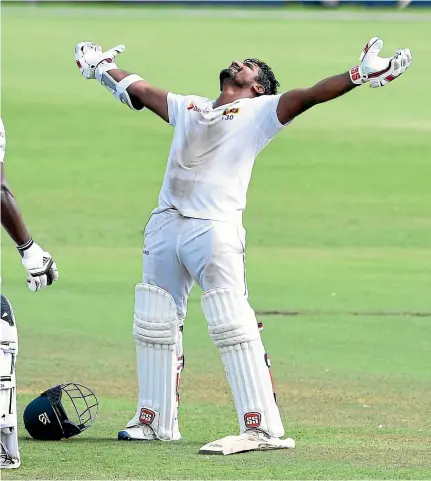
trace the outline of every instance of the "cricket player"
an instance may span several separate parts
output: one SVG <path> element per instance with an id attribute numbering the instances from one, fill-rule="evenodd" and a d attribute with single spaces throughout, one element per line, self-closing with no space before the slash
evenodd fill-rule
<path id="1" fill-rule="evenodd" d="M 118 436 L 120 440 L 156 440 L 173 441 L 181 439 L 178 423 L 178 386 L 183 364 L 182 336 L 188 297 L 193 284 L 197 282 L 203 291 L 201 305 L 212 339 L 219 350 L 233 396 L 238 418 L 240 435 L 223 438 L 203 446 L 201 453 L 225 454 L 253 450 L 291 448 L 296 445 L 292 438 L 283 439 L 284 430 L 273 390 L 268 357 L 263 347 L 255 314 L 248 301 L 245 271 L 245 231 L 242 224 L 248 186 L 256 156 L 269 142 L 298 116 L 314 106 L 337 98 L 366 83 L 373 87 L 383 87 L 404 73 L 411 63 L 411 52 L 407 49 L 398 51 L 390 58 L 379 57 L 384 42 L 375 36 L 367 43 L 360 57 L 360 63 L 344 73 L 323 80 L 311 87 L 278 94 L 279 83 L 270 67 L 258 59 L 234 61 L 220 73 L 220 96 L 214 100 L 194 95 L 179 95 L 153 86 L 138 75 L 122 71 L 113 60 L 125 48 L 122 44 L 103 53 L 101 46 L 82 41 L 75 47 L 75 60 L 82 75 L 87 79 L 96 79 L 119 100 L 135 111 L 150 110 L 174 128 L 173 139 L 158 204 L 145 229 L 143 255 L 143 280 L 136 286 L 133 332 L 136 343 L 139 396 L 136 414 Z"/>
<path id="2" fill-rule="evenodd" d="M 0 349 L 0 468 L 12 469 L 20 467 L 20 455 L 18 447 L 16 397 L 16 386 L 15 369 L 18 350 L 18 334 L 12 306 L 6 297 L 1 293 Z M 27 283 L 30 290 L 37 291 L 44 287 L 51 285 L 58 277 L 57 267 L 50 254 L 46 252 L 37 244 L 33 240 L 23 220 L 15 198 L 6 180 L 4 170 L 4 160 L 6 143 L 5 128 L 0 117 L 0 153 L 1 175 L 1 224 L 15 243 L 22 260 L 23 265 L 27 272 Z"/>

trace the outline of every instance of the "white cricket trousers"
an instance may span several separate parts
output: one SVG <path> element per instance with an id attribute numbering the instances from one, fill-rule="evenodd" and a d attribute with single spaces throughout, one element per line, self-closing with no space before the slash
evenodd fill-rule
<path id="1" fill-rule="evenodd" d="M 159 213 L 153 213 L 145 229 L 144 238 L 143 263 L 143 282 L 155 285 L 162 288 L 172 295 L 177 305 L 179 319 L 182 325 L 186 314 L 188 297 L 195 281 L 204 291 L 217 288 L 230 289 L 247 294 L 245 267 L 245 242 L 246 232 L 242 225 L 219 221 L 183 217 L 176 209 L 169 209 Z"/>

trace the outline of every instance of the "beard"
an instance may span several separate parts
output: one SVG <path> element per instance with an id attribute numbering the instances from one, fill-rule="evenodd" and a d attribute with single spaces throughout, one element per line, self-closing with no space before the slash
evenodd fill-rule
<path id="1" fill-rule="evenodd" d="M 233 71 L 229 68 L 226 68 L 221 71 L 219 75 L 220 83 L 220 90 L 222 90 L 224 82 L 228 82 L 238 87 L 244 87 L 246 84 L 242 82 L 238 81 L 237 74 L 239 73 Z"/>
<path id="2" fill-rule="evenodd" d="M 234 81 L 234 73 L 230 68 L 226 68 L 221 71 L 219 75 L 220 85 L 220 90 L 222 90 L 223 85 L 226 80 Z"/>

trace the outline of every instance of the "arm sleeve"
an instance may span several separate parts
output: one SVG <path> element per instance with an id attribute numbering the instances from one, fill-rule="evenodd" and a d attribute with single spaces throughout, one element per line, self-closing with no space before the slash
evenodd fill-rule
<path id="1" fill-rule="evenodd" d="M 264 135 L 268 140 L 272 139 L 275 135 L 289 124 L 283 124 L 278 120 L 277 109 L 281 95 L 272 95 L 270 96 L 263 96 L 259 98 L 259 107 L 255 114 L 255 121 Z"/>
<path id="2" fill-rule="evenodd" d="M 5 151 L 6 145 L 6 139 L 4 126 L 2 121 L 0 117 L 0 162 L 4 162 Z"/>
<path id="3" fill-rule="evenodd" d="M 167 96 L 168 111 L 169 121 L 169 125 L 176 127 L 176 125 L 178 114 L 184 102 L 185 96 L 180 95 L 169 92 Z"/>

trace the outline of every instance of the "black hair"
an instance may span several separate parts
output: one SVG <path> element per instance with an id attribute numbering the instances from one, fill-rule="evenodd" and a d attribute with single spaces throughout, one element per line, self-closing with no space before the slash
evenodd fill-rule
<path id="1" fill-rule="evenodd" d="M 254 58 L 246 59 L 245 58 L 244 63 L 251 63 L 257 65 L 260 69 L 260 74 L 256 77 L 256 81 L 261 84 L 264 88 L 264 95 L 273 95 L 277 94 L 278 88 L 280 84 L 275 77 L 274 73 L 270 67 L 264 62 L 258 59 Z"/>

